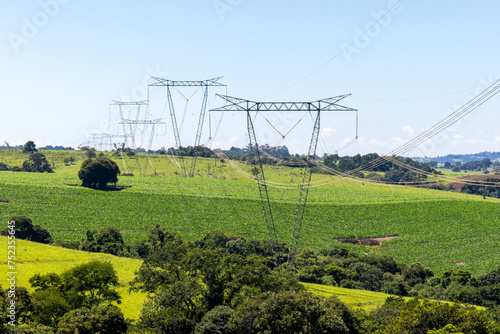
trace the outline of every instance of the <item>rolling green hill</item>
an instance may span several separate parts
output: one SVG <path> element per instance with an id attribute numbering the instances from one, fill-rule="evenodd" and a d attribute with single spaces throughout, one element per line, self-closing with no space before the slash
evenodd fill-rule
<path id="1" fill-rule="evenodd" d="M 87 229 L 113 225 L 121 230 L 126 241 L 144 237 L 148 229 L 158 223 L 179 234 L 186 240 L 194 240 L 210 230 L 217 229 L 263 240 L 267 236 L 258 189 L 254 181 L 237 179 L 161 177 L 120 177 L 119 183 L 124 189 L 120 191 L 100 191 L 78 187 L 79 181 L 75 174 L 48 174 L 0 172 L 0 219 L 6 223 L 13 216 L 25 215 L 51 232 L 55 239 L 81 240 Z M 464 194 L 406 187 L 377 185 L 347 181 L 332 176 L 314 175 L 315 179 L 308 200 L 300 246 L 320 249 L 338 245 L 336 238 L 398 236 L 398 238 L 385 242 L 379 247 L 351 246 L 365 252 L 391 255 L 398 261 L 407 263 L 418 262 L 433 269 L 436 274 L 451 268 L 463 268 L 477 275 L 498 267 L 500 256 L 497 251 L 500 245 L 498 226 L 500 222 L 500 201 Z M 269 192 L 279 240 L 289 241 L 297 204 L 298 188 L 292 185 L 270 184 Z M 300 170 L 281 167 L 268 168 L 269 175 L 281 183 L 286 178 L 294 177 L 296 182 L 301 179 Z"/>
<path id="2" fill-rule="evenodd" d="M 108 261 L 112 263 L 119 277 L 120 285 L 117 289 L 122 299 L 122 303 L 118 305 L 122 310 L 126 318 L 133 319 L 138 319 L 142 305 L 146 299 L 146 295 L 141 293 L 129 293 L 128 284 L 134 277 L 134 273 L 140 266 L 143 261 L 113 256 L 108 254 L 90 253 L 41 244 L 17 239 L 16 244 L 16 280 L 17 286 L 22 286 L 33 292 L 28 281 L 30 277 L 39 273 L 43 274 L 52 272 L 59 274 L 70 268 L 83 263 L 94 260 Z M 347 289 L 316 284 L 303 283 L 307 290 L 318 295 L 327 296 L 336 295 L 346 304 L 355 308 L 360 308 L 369 311 L 383 304 L 389 295 L 368 291 Z M 7 246 L 7 237 L 0 237 L 0 243 L 5 250 Z M 7 271 L 3 271 L 1 276 L 2 282 L 6 282 L 7 276 Z M 7 267 L 6 258 L 0 260 L 3 269 Z"/>
<path id="3" fill-rule="evenodd" d="M 112 264 L 118 275 L 120 285 L 117 289 L 122 299 L 122 303 L 116 306 L 121 308 L 126 318 L 137 319 L 139 315 L 143 303 L 146 298 L 144 294 L 138 293 L 129 293 L 129 288 L 128 283 L 132 281 L 134 277 L 134 273 L 140 266 L 142 261 L 133 259 L 116 257 L 108 254 L 96 253 L 90 253 L 73 250 L 17 239 L 16 244 L 15 264 L 16 270 L 16 286 L 27 288 L 29 291 L 33 291 L 29 283 L 29 279 L 36 274 L 56 273 L 58 274 L 80 264 L 94 260 L 108 261 Z M 0 259 L 0 263 L 3 269 L 1 278 L 2 282 L 2 287 L 6 289 L 7 275 L 7 256 L 5 251 L 5 256 Z M 0 237 L 0 243 L 3 249 L 7 249 L 7 237 Z"/>

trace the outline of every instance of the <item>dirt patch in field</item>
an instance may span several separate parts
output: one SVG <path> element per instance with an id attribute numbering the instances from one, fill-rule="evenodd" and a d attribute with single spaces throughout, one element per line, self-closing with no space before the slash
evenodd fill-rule
<path id="1" fill-rule="evenodd" d="M 362 245 L 369 246 L 373 248 L 379 247 L 383 242 L 398 238 L 400 237 L 396 235 L 396 236 L 381 237 L 375 238 L 347 238 L 333 239 L 342 243 L 346 243 L 354 245 Z"/>
<path id="2" fill-rule="evenodd" d="M 461 187 L 468 181 L 484 181 L 487 179 L 496 179 L 500 182 L 500 175 L 493 175 L 491 172 L 490 174 L 478 175 L 480 174 L 470 175 L 466 175 L 457 177 L 455 181 L 451 183 L 454 190 L 460 191 Z M 459 182 L 462 181 L 464 182 Z"/>
<path id="3" fill-rule="evenodd" d="M 1 201 L 0 199 L 0 204 L 10 204 L 10 202 L 8 201 Z"/>
<path id="4" fill-rule="evenodd" d="M 463 261 L 458 262 L 454 263 L 459 266 L 461 266 L 465 265 L 465 262 Z"/>

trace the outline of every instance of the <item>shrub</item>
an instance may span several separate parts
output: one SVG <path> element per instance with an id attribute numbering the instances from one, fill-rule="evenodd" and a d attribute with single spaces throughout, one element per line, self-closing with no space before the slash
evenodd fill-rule
<path id="1" fill-rule="evenodd" d="M 118 180 L 117 176 L 120 174 L 120 170 L 116 163 L 110 159 L 106 157 L 99 157 L 95 159 L 89 158 L 83 162 L 78 174 L 79 179 L 82 180 L 82 186 L 92 188 L 105 189 L 108 183 L 112 183 L 116 184 Z"/>

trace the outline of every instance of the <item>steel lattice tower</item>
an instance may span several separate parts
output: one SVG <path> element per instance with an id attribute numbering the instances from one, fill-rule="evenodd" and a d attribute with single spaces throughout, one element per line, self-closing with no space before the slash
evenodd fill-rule
<path id="1" fill-rule="evenodd" d="M 311 102 L 257 102 L 229 96 L 217 95 L 226 101 L 227 105 L 209 111 L 237 111 L 246 112 L 247 118 L 247 127 L 250 145 L 254 156 L 257 157 L 260 177 L 255 178 L 258 184 L 259 191 L 269 238 L 276 266 L 280 269 L 281 263 L 275 225 L 273 216 L 260 153 L 250 112 L 259 112 L 263 111 L 276 112 L 316 112 L 316 117 L 314 123 L 307 156 L 305 158 L 305 167 L 303 175 L 303 181 L 300 185 L 300 192 L 295 215 L 291 239 L 288 254 L 286 271 L 288 272 L 294 265 L 296 252 L 298 245 L 311 181 L 312 171 L 310 161 L 314 160 L 316 153 L 320 129 L 320 117 L 322 112 L 357 112 L 357 110 L 339 104 L 337 103 L 351 94 L 333 97 Z"/>
<path id="2" fill-rule="evenodd" d="M 200 145 L 202 130 L 207 107 L 208 95 L 208 91 L 209 87 L 214 86 L 225 87 L 227 85 L 217 82 L 224 77 L 220 77 L 199 81 L 175 81 L 156 77 L 152 77 L 156 82 L 148 86 L 162 86 L 166 87 L 169 110 L 177 149 L 182 148 L 179 132 L 171 91 L 171 87 L 201 87 L 204 91 L 197 129 L 194 145 L 195 147 Z M 189 175 L 191 178 L 194 174 L 194 170 L 196 161 L 196 156 L 194 156 L 192 162 Z"/>

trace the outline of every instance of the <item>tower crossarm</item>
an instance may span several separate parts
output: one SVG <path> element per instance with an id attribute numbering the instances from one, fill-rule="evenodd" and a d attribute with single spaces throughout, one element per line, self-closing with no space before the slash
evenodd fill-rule
<path id="1" fill-rule="evenodd" d="M 162 119 L 148 120 L 138 120 L 122 119 L 122 123 L 121 121 L 120 124 L 158 124 L 165 124 L 165 122 L 162 122 Z"/>
<path id="2" fill-rule="evenodd" d="M 147 105 L 150 103 L 146 100 L 140 101 L 133 101 L 129 102 L 123 101 L 111 100 L 113 101 L 112 105 Z"/>
<path id="3" fill-rule="evenodd" d="M 342 111 L 346 112 L 351 111 L 358 111 L 355 109 L 338 104 L 337 102 L 349 96 L 350 94 L 338 96 L 311 102 L 257 102 L 234 97 L 217 94 L 216 95 L 227 101 L 227 105 L 217 108 L 209 110 L 212 111 L 288 111 L 286 112 L 295 111 L 299 112 L 308 111 Z"/>
<path id="4" fill-rule="evenodd" d="M 153 83 L 148 86 L 174 86 L 178 87 L 183 86 L 226 86 L 226 85 L 219 82 L 218 81 L 224 77 L 220 77 L 199 81 L 175 81 L 157 77 L 153 77 L 151 78 L 157 81 Z"/>

